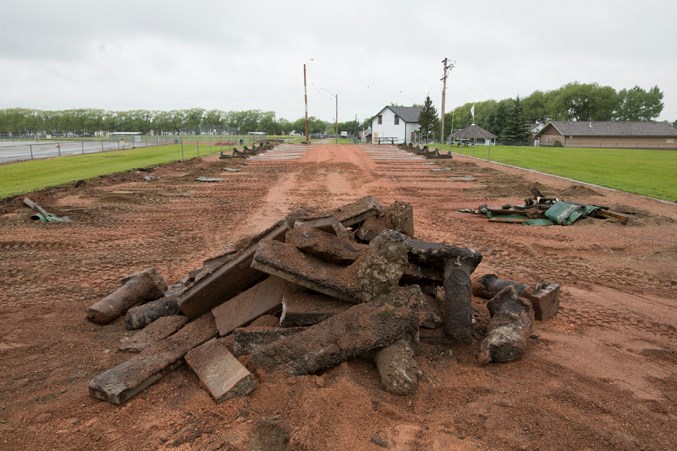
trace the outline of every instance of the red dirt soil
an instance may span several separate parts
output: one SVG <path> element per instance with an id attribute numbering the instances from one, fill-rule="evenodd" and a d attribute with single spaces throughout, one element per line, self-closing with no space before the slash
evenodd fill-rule
<path id="1" fill-rule="evenodd" d="M 375 159 L 386 151 L 402 155 L 391 146 L 315 145 L 297 161 L 194 160 L 161 167 L 150 172 L 160 179 L 146 183 L 147 172 L 135 171 L 89 181 L 83 186 L 58 188 L 29 195 L 52 213 L 71 216 L 72 223 L 35 224 L 19 198 L 0 205 L 0 318 L 0 447 L 4 449 L 249 449 L 256 425 L 272 417 L 289 433 L 288 449 L 320 450 L 395 449 L 669 449 L 675 446 L 677 426 L 677 209 L 675 205 L 456 156 L 450 161 Z M 116 351 L 121 338 L 129 334 L 122 319 L 104 327 L 87 322 L 84 309 L 116 288 L 122 277 L 152 265 L 171 284 L 245 236 L 259 232 L 299 206 L 334 208 L 370 193 L 386 205 L 398 200 L 414 205 L 416 237 L 475 248 L 485 255 L 475 274 L 496 272 L 503 278 L 527 282 L 544 279 L 562 284 L 560 312 L 550 320 L 537 323 L 524 360 L 509 364 L 479 366 L 475 358 L 480 341 L 468 346 L 423 343 L 417 361 L 423 375 L 416 395 L 401 398 L 382 391 L 374 362 L 356 358 L 318 375 L 291 377 L 257 371 L 243 358 L 260 382 L 249 396 L 215 404 L 187 366 L 174 371 L 124 405 L 117 406 L 89 397 L 87 385 L 94 376 L 130 357 Z M 458 208 L 521 203 L 535 182 L 544 194 L 575 201 L 607 205 L 632 217 L 625 227 L 611 220 L 586 219 L 568 227 L 532 227 L 487 222 L 484 217 L 458 213 Z M 486 320 L 482 299 L 475 299 L 479 326 Z M 220 183 L 195 183 L 199 175 L 224 178 Z M 476 182 L 451 181 L 451 175 L 474 175 Z M 238 166 L 242 172 L 222 172 L 224 166 Z"/>

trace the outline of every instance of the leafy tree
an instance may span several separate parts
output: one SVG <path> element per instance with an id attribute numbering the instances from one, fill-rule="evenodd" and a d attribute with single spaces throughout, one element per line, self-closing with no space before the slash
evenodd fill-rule
<path id="1" fill-rule="evenodd" d="M 561 120 L 594 120 L 599 121 L 612 120 L 614 112 L 617 108 L 618 99 L 616 91 L 612 87 L 606 86 L 601 86 L 597 83 L 589 84 L 582 84 L 575 82 L 566 85 L 558 90 L 551 103 L 551 106 L 554 110 L 553 118 Z"/>
<path id="2" fill-rule="evenodd" d="M 637 85 L 629 90 L 625 89 L 618 92 L 618 108 L 615 114 L 615 119 L 626 121 L 648 121 L 657 118 L 663 110 L 663 94 L 656 85 L 647 91 L 644 90 Z"/>
<path id="3" fill-rule="evenodd" d="M 522 100 L 524 119 L 534 124 L 537 121 L 547 122 L 551 116 L 548 110 L 548 98 L 551 97 L 549 93 L 545 93 L 538 90 Z"/>
<path id="4" fill-rule="evenodd" d="M 432 101 L 429 96 L 427 96 L 419 117 L 419 129 L 418 133 L 426 143 L 427 142 L 433 141 L 438 134 L 439 128 L 439 121 L 436 110 L 432 103 Z"/>

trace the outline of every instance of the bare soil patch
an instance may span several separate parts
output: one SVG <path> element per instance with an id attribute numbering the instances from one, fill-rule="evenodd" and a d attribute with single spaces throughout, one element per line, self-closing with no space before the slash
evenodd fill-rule
<path id="1" fill-rule="evenodd" d="M 298 161 L 224 162 L 214 158 L 177 163 L 148 171 L 134 171 L 32 194 L 31 198 L 54 213 L 71 215 L 72 223 L 34 224 L 19 197 L 0 206 L 0 318 L 0 443 L 4 449 L 247 449 L 266 440 L 262 425 L 275 423 L 270 441 L 285 441 L 287 449 L 549 449 L 668 449 L 674 447 L 677 424 L 677 209 L 676 205 L 459 157 L 430 165 L 424 160 L 375 161 L 358 146 L 315 145 Z M 423 375 L 415 396 L 399 397 L 382 391 L 373 361 L 355 358 L 321 374 L 290 377 L 256 370 L 248 358 L 241 359 L 260 381 L 252 394 L 216 405 L 188 368 L 179 368 L 121 407 L 90 398 L 86 386 L 95 375 L 129 358 L 116 350 L 126 332 L 123 318 L 103 327 L 86 321 L 85 308 L 115 289 L 122 277 L 152 265 L 171 284 L 247 235 L 261 231 L 296 208 L 306 205 L 335 208 L 371 193 L 385 204 L 400 200 L 414 205 L 416 237 L 478 249 L 485 256 L 475 274 L 495 272 L 503 278 L 531 283 L 544 278 L 562 285 L 559 314 L 537 324 L 522 362 L 481 366 L 476 361 L 479 340 L 470 345 L 451 345 L 426 340 L 416 358 Z M 483 217 L 458 213 L 458 208 L 475 208 L 480 204 L 521 203 L 535 182 L 541 192 L 568 200 L 604 204 L 633 217 L 625 227 L 610 220 L 587 219 L 568 227 L 535 227 L 490 223 Z M 479 333 L 488 323 L 484 299 L 474 298 Z M 478 181 L 458 183 L 448 176 L 472 174 Z M 198 183 L 196 176 L 221 177 L 221 183 Z M 242 172 L 223 172 L 223 166 L 239 167 Z M 430 171 L 447 166 L 452 171 Z"/>

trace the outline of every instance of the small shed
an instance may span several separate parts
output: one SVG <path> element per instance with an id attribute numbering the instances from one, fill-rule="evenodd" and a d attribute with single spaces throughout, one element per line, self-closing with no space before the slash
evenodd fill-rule
<path id="1" fill-rule="evenodd" d="M 475 124 L 472 124 L 450 135 L 450 142 L 452 145 L 455 141 L 459 145 L 464 144 L 468 145 L 471 141 L 474 146 L 478 140 L 482 141 L 485 145 L 495 145 L 498 136 Z"/>

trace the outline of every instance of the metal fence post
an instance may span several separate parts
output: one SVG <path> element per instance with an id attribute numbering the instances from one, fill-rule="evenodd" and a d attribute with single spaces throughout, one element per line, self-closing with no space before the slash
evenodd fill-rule
<path id="1" fill-rule="evenodd" d="M 32 145 L 33 144 L 29 145 L 30 151 L 30 155 L 31 161 L 34 157 L 33 156 Z"/>
<path id="2" fill-rule="evenodd" d="M 184 159 L 184 148 L 183 141 L 182 137 L 180 138 L 181 142 L 181 161 L 185 160 Z"/>
<path id="3" fill-rule="evenodd" d="M 83 154 L 85 153 L 84 148 L 84 141 L 81 141 L 82 150 L 82 154 Z"/>
<path id="4" fill-rule="evenodd" d="M 102 152 L 104 151 L 104 147 L 103 140 L 100 141 L 101 146 L 101 150 Z"/>
<path id="5" fill-rule="evenodd" d="M 211 156 L 212 152 L 212 139 L 210 135 L 209 140 L 209 156 Z"/>
<path id="6" fill-rule="evenodd" d="M 61 148 L 60 143 L 57 143 L 57 145 L 58 155 L 61 156 Z"/>
<path id="7" fill-rule="evenodd" d="M 198 159 L 200 155 L 199 142 L 199 137 L 196 136 L 197 155 Z"/>

